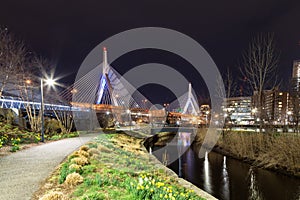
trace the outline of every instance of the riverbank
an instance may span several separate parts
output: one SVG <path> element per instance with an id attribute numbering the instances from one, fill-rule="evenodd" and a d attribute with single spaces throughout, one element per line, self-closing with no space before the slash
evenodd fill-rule
<path id="1" fill-rule="evenodd" d="M 300 151 L 299 147 L 300 141 L 300 137 L 297 135 L 280 135 L 255 133 L 235 132 L 228 132 L 223 133 L 220 137 L 218 141 L 213 150 L 214 151 L 219 153 L 242 161 L 250 164 L 253 166 L 258 167 L 269 170 L 279 173 L 295 177 L 300 178 Z M 206 132 L 204 129 L 199 129 L 196 136 L 193 144 L 193 148 L 198 152 L 204 140 Z"/>
<path id="2" fill-rule="evenodd" d="M 148 154 L 147 150 L 143 147 L 143 139 L 122 134 L 102 134 L 94 141 L 86 144 L 67 158 L 52 174 L 35 194 L 33 199 L 51 199 L 50 197 L 60 196 L 60 199 L 144 199 L 148 198 L 155 199 L 216 199 L 184 180 L 179 178 L 175 173 L 164 166 L 153 156 Z"/>

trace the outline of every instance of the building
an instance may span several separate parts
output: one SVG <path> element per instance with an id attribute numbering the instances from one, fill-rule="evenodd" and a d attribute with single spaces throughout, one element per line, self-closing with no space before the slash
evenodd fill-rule
<path id="1" fill-rule="evenodd" d="M 295 60 L 293 63 L 293 68 L 291 85 L 290 90 L 290 100 L 289 111 L 288 111 L 290 116 L 288 116 L 288 121 L 290 122 L 294 122 L 297 124 L 299 123 L 300 115 L 300 60 Z"/>
<path id="2" fill-rule="evenodd" d="M 257 91 L 254 92 L 253 97 L 253 110 L 255 110 L 255 117 L 258 121 L 263 119 L 264 123 L 265 123 L 277 125 L 283 125 L 287 123 L 288 114 L 290 109 L 290 96 L 288 92 L 285 92 L 279 91 L 278 87 L 275 88 L 271 90 L 265 90 L 263 91 L 261 100 L 262 102 L 262 108 L 260 112 L 259 105 L 258 95 Z M 259 113 L 262 112 L 261 114 Z"/>
<path id="3" fill-rule="evenodd" d="M 230 123 L 238 125 L 249 125 L 254 123 L 254 118 L 252 110 L 252 98 L 251 96 L 248 96 L 244 97 L 235 97 L 225 98 L 224 102 L 223 103 L 223 109 L 225 121 L 226 123 Z"/>

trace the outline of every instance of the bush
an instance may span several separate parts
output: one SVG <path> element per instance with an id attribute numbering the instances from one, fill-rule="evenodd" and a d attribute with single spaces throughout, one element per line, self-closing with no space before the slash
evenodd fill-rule
<path id="1" fill-rule="evenodd" d="M 89 155 L 91 156 L 95 155 L 99 155 L 100 154 L 99 150 L 96 149 L 96 148 L 92 148 L 88 150 Z"/>
<path id="2" fill-rule="evenodd" d="M 89 164 L 89 162 L 87 158 L 82 156 L 78 156 L 80 157 L 76 157 L 71 160 L 72 162 L 77 164 L 78 165 L 84 166 L 85 165 Z"/>
<path id="3" fill-rule="evenodd" d="M 83 156 L 84 157 L 89 158 L 89 153 L 85 151 L 81 150 L 78 151 L 79 156 Z"/>
<path id="4" fill-rule="evenodd" d="M 108 148 L 107 147 L 102 145 L 98 145 L 97 149 L 101 152 L 103 152 L 110 153 L 112 150 Z"/>
<path id="5" fill-rule="evenodd" d="M 41 198 L 39 199 L 42 200 L 67 200 L 67 199 L 63 193 L 61 192 L 55 191 L 51 191 L 51 192 L 45 195 Z"/>
<path id="6" fill-rule="evenodd" d="M 80 165 L 75 164 L 71 164 L 69 167 L 69 171 L 74 171 L 74 170 L 79 173 L 80 171 L 81 173 L 82 166 Z"/>
<path id="7" fill-rule="evenodd" d="M 88 151 L 89 149 L 89 147 L 85 145 L 84 145 L 80 147 L 80 150 L 84 151 Z"/>
<path id="8" fill-rule="evenodd" d="M 83 177 L 78 173 L 75 172 L 70 174 L 66 177 L 65 183 L 67 186 L 72 187 L 77 185 L 83 182 Z"/>

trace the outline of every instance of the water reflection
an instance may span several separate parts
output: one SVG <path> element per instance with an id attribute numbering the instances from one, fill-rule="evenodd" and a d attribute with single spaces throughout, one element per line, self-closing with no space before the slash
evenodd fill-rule
<path id="1" fill-rule="evenodd" d="M 209 153 L 205 152 L 205 157 L 203 169 L 204 179 L 204 187 L 206 191 L 210 193 L 212 192 L 211 183 L 210 167 L 209 165 L 210 165 L 209 163 L 208 154 Z"/>
<path id="2" fill-rule="evenodd" d="M 226 156 L 223 156 L 223 163 L 222 174 L 223 182 L 222 180 L 223 184 L 223 190 L 222 188 L 224 198 L 226 199 L 230 199 L 229 181 L 228 173 L 227 171 Z"/>
<path id="3" fill-rule="evenodd" d="M 253 169 L 253 167 L 250 167 L 249 170 L 249 174 L 248 179 L 250 179 L 249 192 L 249 198 L 247 199 L 252 200 L 261 200 L 263 199 L 262 196 L 259 191 L 256 179 L 255 172 Z"/>
<path id="4" fill-rule="evenodd" d="M 178 155 L 178 176 L 181 177 L 182 177 L 182 159 L 181 155 L 183 155 L 184 151 L 188 148 L 185 148 L 190 146 L 191 137 L 191 133 L 185 132 L 179 132 L 178 135 L 177 145 Z"/>

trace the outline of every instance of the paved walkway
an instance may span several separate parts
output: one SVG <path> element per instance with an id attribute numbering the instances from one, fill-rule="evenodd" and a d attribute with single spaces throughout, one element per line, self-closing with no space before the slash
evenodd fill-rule
<path id="1" fill-rule="evenodd" d="M 2 157 L 0 157 L 0 200 L 29 200 L 35 191 L 39 189 L 39 184 L 48 177 L 51 172 L 62 162 L 65 157 L 84 144 L 89 141 L 93 138 L 97 136 L 97 134 L 88 134 L 75 138 L 66 139 L 37 146 Z"/>

